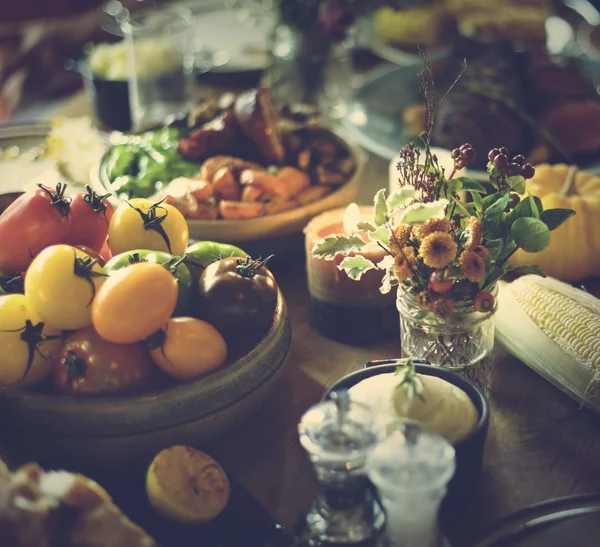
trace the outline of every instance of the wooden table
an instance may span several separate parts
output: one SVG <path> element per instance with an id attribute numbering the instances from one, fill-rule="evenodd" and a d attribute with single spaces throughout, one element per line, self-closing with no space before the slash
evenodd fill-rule
<path id="1" fill-rule="evenodd" d="M 486 449 L 483 480 L 470 509 L 463 519 L 458 519 L 450 533 L 455 542 L 454 547 L 461 547 L 493 520 L 533 503 L 568 495 L 600 492 L 600 418 L 580 406 L 497 346 L 493 371 L 492 418 Z M 319 401 L 325 389 L 343 376 L 362 367 L 366 361 L 399 356 L 399 340 L 367 348 L 348 347 L 321 337 L 309 324 L 309 299 L 303 263 L 277 277 L 287 301 L 293 328 L 293 345 L 286 371 L 280 383 L 258 412 L 246 424 L 210 446 L 208 450 L 286 527 L 291 527 L 313 499 L 317 485 L 307 458 L 299 444 L 296 429 L 300 416 L 313 404 Z M 387 162 L 371 156 L 359 202 L 369 204 L 376 190 L 387 185 Z M 88 103 L 80 96 L 76 96 L 59 110 L 62 115 L 82 115 L 88 111 Z M 600 296 L 600 282 L 587 287 Z"/>

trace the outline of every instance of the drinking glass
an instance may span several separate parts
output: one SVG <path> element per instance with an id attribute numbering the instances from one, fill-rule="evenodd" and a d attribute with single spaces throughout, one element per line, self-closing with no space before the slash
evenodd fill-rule
<path id="1" fill-rule="evenodd" d="M 167 116 L 180 114 L 187 107 L 193 82 L 194 49 L 194 17 L 190 9 L 178 6 L 159 9 L 144 9 L 130 13 L 120 24 L 127 47 L 129 81 L 129 94 L 132 128 L 136 132 L 161 124 Z"/>

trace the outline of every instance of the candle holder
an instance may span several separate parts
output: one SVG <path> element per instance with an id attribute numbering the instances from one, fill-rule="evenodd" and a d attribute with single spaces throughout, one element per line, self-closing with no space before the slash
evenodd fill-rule
<path id="1" fill-rule="evenodd" d="M 338 268 L 344 257 L 336 256 L 332 261 L 312 256 L 312 249 L 317 242 L 330 235 L 348 233 L 348 227 L 344 228 L 344 217 L 349 209 L 341 208 L 326 212 L 314 218 L 304 229 L 305 239 L 307 276 L 310 295 L 310 319 L 313 326 L 318 332 L 330 339 L 349 345 L 369 345 L 397 338 L 399 319 L 395 304 L 395 290 L 388 294 L 382 294 L 380 289 L 384 271 L 375 269 L 367 272 L 357 281 L 350 278 L 346 272 Z M 375 244 L 360 251 L 361 255 L 365 256 L 376 263 L 384 258 L 385 252 Z M 370 219 L 372 215 L 372 207 L 354 207 L 359 217 L 357 221 Z M 353 231 L 353 235 L 360 235 L 359 231 Z"/>

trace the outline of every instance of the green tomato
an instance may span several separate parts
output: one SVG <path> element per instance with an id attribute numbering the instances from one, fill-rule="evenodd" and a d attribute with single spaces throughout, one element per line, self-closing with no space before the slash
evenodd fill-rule
<path id="1" fill-rule="evenodd" d="M 176 279 L 178 284 L 178 298 L 174 316 L 185 316 L 189 315 L 192 302 L 192 275 L 190 269 L 182 262 L 180 258 L 165 252 L 145 250 L 135 250 L 116 255 L 112 259 L 108 261 L 104 267 L 104 272 L 110 274 L 110 272 L 121 269 L 135 263 L 142 262 L 151 262 L 164 265 L 173 275 Z"/>
<path id="2" fill-rule="evenodd" d="M 236 257 L 245 258 L 249 254 L 237 247 L 229 244 L 207 241 L 202 241 L 193 244 L 184 251 L 184 258 L 183 262 L 189 269 L 192 275 L 193 282 L 193 286 L 196 286 L 199 278 L 206 267 L 215 262 L 228 257 Z"/>

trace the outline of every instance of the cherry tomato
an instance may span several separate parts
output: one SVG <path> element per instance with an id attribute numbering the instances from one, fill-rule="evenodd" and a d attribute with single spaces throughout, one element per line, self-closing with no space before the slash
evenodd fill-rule
<path id="1" fill-rule="evenodd" d="M 245 258 L 249 254 L 237 247 L 229 244 L 208 241 L 201 241 L 191 245 L 184 251 L 184 263 L 189 269 L 192 275 L 193 281 L 196 284 L 203 270 L 212 263 L 227 257 L 236 257 Z"/>
<path id="2" fill-rule="evenodd" d="M 109 241 L 111 250 L 114 255 L 137 249 L 146 249 L 167 252 L 174 255 L 179 255 L 186 249 L 189 239 L 189 229 L 184 216 L 173 206 L 162 203 L 155 203 L 145 198 L 134 198 L 119 205 L 112 218 L 109 227 Z"/>
<path id="3" fill-rule="evenodd" d="M 445 271 L 441 270 L 436 270 L 431 274 L 429 282 L 429 288 L 435 292 L 440 293 L 445 293 L 449 291 L 453 285 L 453 279 L 445 279 Z"/>
<path id="4" fill-rule="evenodd" d="M 0 367 L 0 385 L 19 387 L 30 387 L 41 383 L 51 372 L 55 357 L 59 351 L 62 344 L 62 336 L 60 331 L 45 325 L 31 307 L 28 298 L 23 295 L 12 294 L 0 297 Z"/>
<path id="5" fill-rule="evenodd" d="M 98 195 L 90 186 L 86 186 L 86 193 L 81 192 L 74 195 L 70 204 L 71 214 L 71 223 L 63 242 L 73 246 L 84 245 L 99 253 L 107 238 L 109 223 L 114 211 L 113 207 L 106 199 L 111 194 Z"/>
<path id="6" fill-rule="evenodd" d="M 77 395 L 134 393 L 144 391 L 152 387 L 156 378 L 156 369 L 145 344 L 116 344 L 108 342 L 99 336 L 92 326 L 75 332 L 67 337 L 57 358 L 53 373 L 54 386 L 59 393 Z"/>
<path id="7" fill-rule="evenodd" d="M 93 324 L 99 335 L 108 341 L 116 343 L 134 343 L 142 340 L 162 328 L 168 321 L 176 308 L 178 291 L 176 278 L 161 265 L 149 262 L 141 262 L 113 272 L 100 289 L 92 305 L 92 314 Z"/>
<path id="8" fill-rule="evenodd" d="M 106 276 L 97 261 L 78 248 L 60 244 L 48 247 L 35 258 L 28 270 L 25 280 L 25 294 L 29 299 L 31 306 L 40 317 L 43 322 L 54 328 L 65 330 L 76 330 L 92 324 L 92 302 L 100 286 L 104 283 Z"/>
<path id="9" fill-rule="evenodd" d="M 105 262 L 108 262 L 112 257 L 113 256 L 111 251 L 110 248 L 108 240 L 106 240 L 103 245 L 103 246 L 99 252 L 99 253 L 103 258 Z"/>
<path id="10" fill-rule="evenodd" d="M 101 267 L 105 266 L 106 262 L 100 253 L 84 245 L 77 245 L 74 247 L 82 251 L 90 257 L 96 260 Z"/>
<path id="11" fill-rule="evenodd" d="M 197 310 L 199 318 L 206 320 L 220 331 L 228 343 L 241 337 L 264 335 L 273 320 L 278 296 L 278 286 L 271 272 L 264 266 L 264 262 L 255 261 L 249 257 L 245 258 L 229 257 L 213 263 L 204 270 L 198 282 L 199 295 Z"/>
<path id="12" fill-rule="evenodd" d="M 226 343 L 221 334 L 209 323 L 190 317 L 177 317 L 169 320 L 166 328 L 153 335 L 150 341 L 150 354 L 155 363 L 168 375 L 180 381 L 192 380 L 205 375 L 224 365 L 227 355 L 227 348 Z"/>
<path id="13" fill-rule="evenodd" d="M 0 271 L 9 274 L 25 271 L 35 256 L 48 246 L 62 242 L 69 228 L 71 220 L 69 201 L 64 196 L 66 185 L 59 183 L 55 191 L 42 185 L 36 190 L 25 193 L 15 200 L 4 212 L 0 217 Z"/>
<path id="14" fill-rule="evenodd" d="M 475 310 L 479 312 L 486 313 L 494 311 L 495 305 L 495 299 L 493 294 L 486 291 L 482 291 L 477 294 L 474 300 L 474 306 Z"/>
<path id="15" fill-rule="evenodd" d="M 177 306 L 174 313 L 175 317 L 189 314 L 192 298 L 192 277 L 190 271 L 186 265 L 182 263 L 182 258 L 158 251 L 136 250 L 120 254 L 114 257 L 108 262 L 104 268 L 106 273 L 117 270 L 135 263 L 144 262 L 151 262 L 161 264 L 174 276 L 177 281 L 178 287 L 178 297 Z"/>

